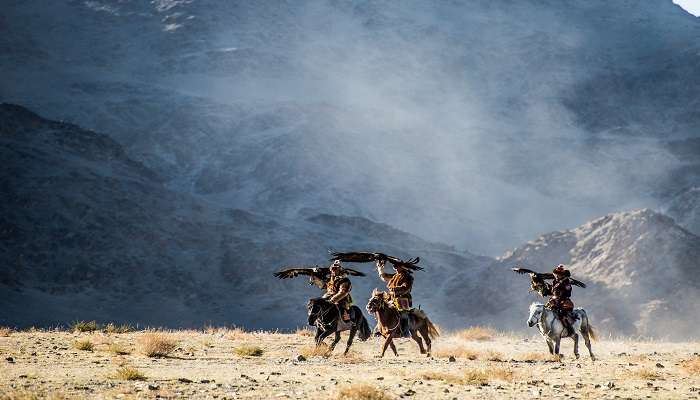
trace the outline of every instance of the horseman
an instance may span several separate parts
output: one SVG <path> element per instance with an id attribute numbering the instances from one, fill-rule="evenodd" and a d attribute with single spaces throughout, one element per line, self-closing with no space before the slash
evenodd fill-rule
<path id="1" fill-rule="evenodd" d="M 340 261 L 336 259 L 330 267 L 330 278 L 326 285 L 326 292 L 322 297 L 327 300 L 336 305 L 341 313 L 341 317 L 345 322 L 349 322 L 351 319 L 349 312 L 352 302 L 351 292 L 352 286 L 346 271 L 342 266 Z"/>
<path id="2" fill-rule="evenodd" d="M 384 273 L 385 261 L 383 260 L 376 261 L 377 271 L 380 278 L 387 283 L 387 287 L 390 295 L 389 302 L 401 315 L 401 330 L 405 335 L 408 331 L 408 313 L 412 311 L 412 299 L 411 292 L 414 280 L 410 270 L 399 263 L 392 263 L 395 274 Z"/>
<path id="3" fill-rule="evenodd" d="M 551 288 L 552 295 L 545 306 L 555 312 L 558 316 L 562 323 L 569 332 L 573 332 L 573 325 L 575 321 L 575 317 L 571 313 L 574 308 L 574 304 L 570 298 L 572 294 L 571 272 L 562 265 L 559 265 L 552 271 L 554 278 Z"/>

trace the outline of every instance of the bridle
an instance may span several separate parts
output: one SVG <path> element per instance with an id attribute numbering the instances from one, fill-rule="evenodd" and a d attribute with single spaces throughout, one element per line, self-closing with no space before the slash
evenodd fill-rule
<path id="1" fill-rule="evenodd" d="M 367 308 L 369 312 L 375 314 L 375 319 L 376 317 L 376 313 L 380 311 L 385 309 L 387 302 L 382 298 L 377 297 L 373 297 L 370 301 Z M 389 329 L 390 332 L 394 331 L 400 325 L 401 321 L 401 316 L 399 312 L 395 311 L 397 313 L 398 319 L 397 317 L 397 322 L 395 326 Z M 379 301 L 379 305 L 375 308 L 374 312 L 369 310 L 369 305 L 374 303 Z"/>
<path id="2" fill-rule="evenodd" d="M 325 317 L 334 307 L 327 307 L 324 311 L 322 306 L 320 305 L 318 301 L 312 301 L 310 305 L 312 310 L 308 313 L 310 317 L 316 315 L 316 325 L 324 328 L 326 327 L 330 327 L 331 324 L 337 320 L 339 316 L 335 316 L 331 321 L 326 322 Z M 310 312 L 316 308 L 320 311 L 318 311 L 314 314 Z"/>

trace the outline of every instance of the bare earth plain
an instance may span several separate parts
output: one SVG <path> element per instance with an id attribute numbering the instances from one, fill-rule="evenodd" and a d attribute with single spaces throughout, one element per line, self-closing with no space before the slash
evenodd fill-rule
<path id="1" fill-rule="evenodd" d="M 700 343 L 671 343 L 609 338 L 593 343 L 593 351 L 599 360 L 592 362 L 582 342 L 580 360 L 573 358 L 571 339 L 563 342 L 564 358 L 560 361 L 547 357 L 545 344 L 539 336 L 522 337 L 504 334 L 479 327 L 457 332 L 445 332 L 434 341 L 432 358 L 421 356 L 414 341 L 405 338 L 398 341 L 399 358 L 389 350 L 383 359 L 377 358 L 382 338 L 372 338 L 366 342 L 356 341 L 347 357 L 342 355 L 346 333 L 330 358 L 315 354 L 310 331 L 302 330 L 295 333 L 246 332 L 240 329 L 209 328 L 201 331 L 140 331 L 124 333 L 48 331 L 0 331 L 0 399 L 68 398 L 111 399 L 152 398 L 235 399 L 339 399 L 378 400 L 403 398 L 416 399 L 524 399 L 547 398 L 588 399 L 663 399 L 700 398 Z M 145 354 L 149 345 L 169 354 L 151 358 Z"/>

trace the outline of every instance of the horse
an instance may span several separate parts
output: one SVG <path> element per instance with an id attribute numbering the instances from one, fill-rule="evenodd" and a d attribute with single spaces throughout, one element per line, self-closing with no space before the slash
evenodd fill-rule
<path id="1" fill-rule="evenodd" d="M 402 336 L 401 329 L 401 316 L 399 311 L 394 308 L 389 306 L 387 293 L 374 290 L 366 308 L 369 313 L 374 314 L 377 320 L 380 334 L 385 338 L 380 357 L 384 356 L 388 346 L 390 346 L 395 356 L 399 356 L 392 339 Z M 439 336 L 439 332 L 423 311 L 419 310 L 415 310 L 409 313 L 409 322 L 408 326 L 411 339 L 416 341 L 419 347 L 421 354 L 426 354 L 430 358 L 432 339 Z M 423 345 L 423 340 L 426 342 L 427 352 Z"/>
<path id="2" fill-rule="evenodd" d="M 597 340 L 596 335 L 584 309 L 580 308 L 573 309 L 572 313 L 576 318 L 573 328 L 573 332 L 569 332 L 564 326 L 557 316 L 555 312 L 546 307 L 541 303 L 531 303 L 529 311 L 529 316 L 527 323 L 529 327 L 537 326 L 540 333 L 547 343 L 550 353 L 559 357 L 564 357 L 559 353 L 561 338 L 569 337 L 573 339 L 574 343 L 574 352 L 576 359 L 579 359 L 578 345 L 579 335 L 583 337 L 585 344 L 588 349 L 591 359 L 596 360 L 591 347 L 590 339 Z"/>
<path id="3" fill-rule="evenodd" d="M 351 306 L 349 313 L 351 318 L 350 322 L 342 321 L 340 311 L 338 306 L 323 298 L 313 298 L 307 303 L 308 324 L 312 326 L 316 326 L 315 342 L 318 347 L 325 338 L 334 333 L 335 337 L 326 354 L 327 356 L 331 354 L 341 337 L 339 332 L 349 330 L 349 336 L 345 350 L 343 354 L 347 354 L 357 333 L 359 340 L 366 341 L 371 335 L 371 331 L 369 325 L 360 308 L 356 306 Z"/>

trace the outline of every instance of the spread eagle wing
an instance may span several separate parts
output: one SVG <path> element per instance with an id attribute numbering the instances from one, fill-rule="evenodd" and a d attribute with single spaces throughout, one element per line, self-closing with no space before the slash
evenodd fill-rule
<path id="1" fill-rule="evenodd" d="M 585 283 L 582 282 L 572 278 L 569 278 L 570 282 L 574 285 L 578 286 L 582 288 L 586 288 L 587 287 Z"/>
<path id="2" fill-rule="evenodd" d="M 398 265 L 411 270 L 422 270 L 423 268 L 417 265 L 421 259 L 418 257 L 404 261 L 399 258 L 376 252 L 335 252 L 331 254 L 331 260 L 337 260 L 345 262 L 351 262 L 362 263 L 378 261 L 388 261 L 394 265 Z"/>
<path id="3" fill-rule="evenodd" d="M 330 274 L 330 269 L 326 267 L 317 267 L 303 267 L 289 268 L 278 271 L 273 274 L 276 277 L 280 279 L 285 279 L 294 278 L 303 275 L 318 278 L 316 279 L 327 280 Z"/>
<path id="4" fill-rule="evenodd" d="M 513 271 L 520 274 L 529 274 L 533 279 L 544 280 L 550 279 L 554 279 L 554 275 L 551 273 L 539 273 L 529 269 L 516 267 L 517 268 L 512 268 Z"/>
<path id="5" fill-rule="evenodd" d="M 335 261 L 336 260 L 344 262 L 349 262 L 362 263 L 378 261 L 382 260 L 386 261 L 390 257 L 385 254 L 381 253 L 361 252 L 332 252 L 331 255 L 331 260 Z"/>
<path id="6" fill-rule="evenodd" d="M 554 275 L 551 273 L 540 273 L 524 268 L 512 268 L 513 271 L 520 274 L 529 274 L 533 280 L 543 281 L 544 280 L 554 279 Z M 578 286 L 582 288 L 587 288 L 586 284 L 578 280 L 573 278 L 569 278 L 571 284 Z"/>
<path id="7" fill-rule="evenodd" d="M 328 280 L 330 275 L 330 268 L 326 267 L 321 267 L 315 266 L 317 267 L 289 268 L 276 272 L 272 275 L 280 279 L 284 279 L 293 278 L 301 275 L 313 277 L 322 280 Z M 365 273 L 353 269 L 343 268 L 349 276 L 365 276 Z"/>

